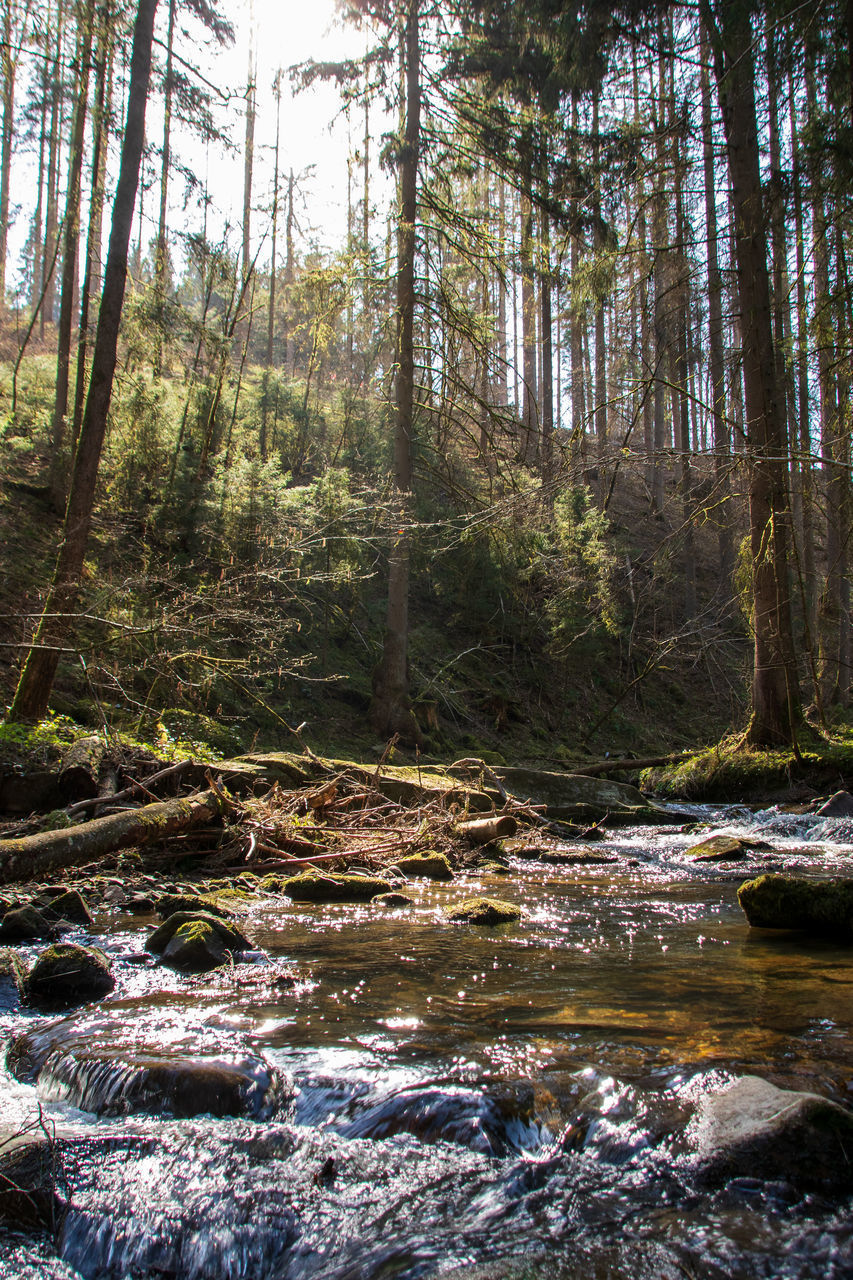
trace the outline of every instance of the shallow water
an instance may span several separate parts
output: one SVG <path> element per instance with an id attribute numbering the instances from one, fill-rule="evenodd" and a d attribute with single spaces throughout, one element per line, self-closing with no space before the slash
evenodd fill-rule
<path id="1" fill-rule="evenodd" d="M 735 866 L 692 864 L 682 855 L 702 834 L 662 830 L 618 831 L 596 847 L 617 861 L 575 867 L 516 861 L 510 877 L 473 877 L 448 885 L 414 882 L 412 910 L 343 905 L 323 908 L 263 899 L 240 924 L 273 961 L 191 980 L 139 962 L 149 922 L 113 915 L 100 917 L 120 985 L 100 1004 L 55 1019 L 0 1005 L 0 1031 L 30 1030 L 34 1055 L 43 1065 L 35 1085 L 5 1078 L 3 1119 L 23 1120 L 38 1107 L 79 1135 L 65 1170 L 72 1203 L 57 1244 L 0 1239 L 0 1277 L 93 1277 L 418 1277 L 431 1275 L 597 1277 L 853 1277 L 852 1207 L 801 1195 L 787 1182 L 737 1178 L 710 1191 L 696 1186 L 685 1129 L 701 1096 L 746 1073 L 853 1104 L 853 968 L 850 949 L 748 929 L 736 901 L 737 884 L 763 870 L 794 867 L 816 874 L 847 874 L 853 855 L 850 821 L 696 808 L 696 820 L 714 817 L 714 830 L 756 835 L 774 846 Z M 124 1116 L 95 1067 L 79 1074 L 79 1056 L 113 1054 L 132 1071 L 155 1059 L 217 1061 L 238 1071 L 253 1100 L 245 1118 Z M 492 929 L 447 924 L 439 908 L 473 891 L 521 903 L 523 922 Z"/>

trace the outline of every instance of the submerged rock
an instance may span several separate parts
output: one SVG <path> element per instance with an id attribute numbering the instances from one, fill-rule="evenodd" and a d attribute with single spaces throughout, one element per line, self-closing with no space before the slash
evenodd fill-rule
<path id="1" fill-rule="evenodd" d="M 148 951 L 161 957 L 161 962 L 185 972 L 203 972 L 223 965 L 231 954 L 252 950 L 252 944 L 237 928 L 226 921 L 202 911 L 174 913 L 149 936 L 146 945 Z"/>
<path id="2" fill-rule="evenodd" d="M 399 859 L 393 865 L 408 877 L 422 877 L 438 881 L 449 881 L 454 878 L 454 874 L 446 855 L 436 852 L 417 854 Z"/>
<path id="3" fill-rule="evenodd" d="M 0 1223 L 19 1230 L 54 1230 L 60 1209 L 60 1203 L 56 1188 L 61 1172 L 59 1156 L 56 1144 L 46 1132 L 40 1129 L 21 1132 L 8 1125 L 0 1126 Z"/>
<path id="4" fill-rule="evenodd" d="M 848 791 L 840 790 L 830 797 L 817 808 L 816 813 L 824 817 L 853 817 L 853 796 Z"/>
<path id="5" fill-rule="evenodd" d="M 747 847 L 743 841 L 737 837 L 726 835 L 716 835 L 688 848 L 685 852 L 685 856 L 699 862 L 729 862 L 745 860 L 748 856 Z"/>
<path id="6" fill-rule="evenodd" d="M 7 911 L 0 925 L 0 944 L 44 940 L 55 938 L 57 930 L 54 923 L 49 920 L 45 914 L 32 904 L 23 904 Z"/>
<path id="7" fill-rule="evenodd" d="M 233 913 L 223 907 L 211 896 L 182 893 L 163 895 L 156 900 L 156 910 L 164 921 L 178 912 L 197 912 L 202 911 L 223 919 L 233 919 Z"/>
<path id="8" fill-rule="evenodd" d="M 484 897 L 470 897 L 445 908 L 443 913 L 449 921 L 489 926 L 520 921 L 522 913 L 521 908 L 514 904 L 500 900 Z"/>
<path id="9" fill-rule="evenodd" d="M 745 860 L 751 852 L 772 852 L 772 846 L 765 841 L 724 834 L 711 836 L 699 843 L 688 848 L 684 855 L 698 862 L 729 862 Z"/>
<path id="10" fill-rule="evenodd" d="M 99 949 L 68 943 L 56 943 L 40 954 L 29 973 L 20 985 L 21 999 L 27 1003 L 43 1006 L 71 1005 L 102 997 L 114 989 L 115 983 L 107 957 Z"/>
<path id="11" fill-rule="evenodd" d="M 392 885 L 388 880 L 378 877 L 349 874 L 325 875 L 315 872 L 304 872 L 285 881 L 282 888 L 285 895 L 297 902 L 324 903 L 366 901 L 391 891 Z"/>
<path id="12" fill-rule="evenodd" d="M 697 1157 L 701 1177 L 707 1181 L 721 1181 L 740 1176 L 789 1181 L 799 1189 L 830 1194 L 848 1194 L 853 1188 L 853 1114 L 830 1100 L 811 1093 L 783 1090 L 758 1077 L 746 1076 L 723 1091 L 704 1098 L 688 1132 Z"/>
<path id="13" fill-rule="evenodd" d="M 750 925 L 757 927 L 801 930 L 820 936 L 853 939 L 853 879 L 838 877 L 821 881 L 793 875 L 768 873 L 740 885 L 738 899 Z"/>
<path id="14" fill-rule="evenodd" d="M 397 892 L 391 892 L 378 895 L 370 901 L 373 906 L 382 906 L 392 908 L 401 908 L 410 906 L 414 904 L 414 899 L 405 894 Z"/>

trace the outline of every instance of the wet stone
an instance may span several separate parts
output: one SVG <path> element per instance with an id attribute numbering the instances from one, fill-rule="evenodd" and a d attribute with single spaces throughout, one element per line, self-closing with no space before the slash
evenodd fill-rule
<path id="1" fill-rule="evenodd" d="M 371 900 L 372 905 L 393 908 L 402 908 L 410 906 L 414 904 L 414 899 L 404 893 L 394 892 L 391 892 L 378 895 Z"/>
<path id="2" fill-rule="evenodd" d="M 700 1175 L 704 1181 L 717 1182 L 743 1176 L 775 1181 L 783 1180 L 804 1191 L 847 1195 L 853 1188 L 853 1113 L 829 1100 L 811 1093 L 781 1089 L 758 1077 L 748 1076 L 736 1081 L 730 1088 L 703 1098 L 689 1132 L 699 1164 Z"/>
<path id="3" fill-rule="evenodd" d="M 74 889 L 65 889 L 60 893 L 51 897 L 47 913 L 58 918 L 77 925 L 92 926 L 93 918 L 85 901 L 80 893 Z"/>
<path id="4" fill-rule="evenodd" d="M 285 880 L 282 891 L 295 902 L 326 903 L 367 901 L 392 890 L 392 884 L 386 879 L 372 876 L 342 875 L 324 875 L 314 872 L 307 872 Z"/>
<path id="5" fill-rule="evenodd" d="M 750 925 L 755 927 L 800 930 L 816 936 L 848 940 L 853 940 L 853 879 L 837 877 L 823 880 L 785 874 L 768 873 L 740 885 L 738 899 Z"/>
<path id="6" fill-rule="evenodd" d="M 194 912 L 203 911 L 209 914 L 225 919 L 233 918 L 233 913 L 221 906 L 214 898 L 207 895 L 183 893 L 164 895 L 156 900 L 156 910 L 163 920 L 178 912 Z"/>
<path id="7" fill-rule="evenodd" d="M 450 921 L 487 926 L 516 922 L 521 919 L 522 912 L 519 906 L 505 901 L 486 897 L 471 897 L 451 905 L 444 909 L 443 915 Z"/>
<path id="8" fill-rule="evenodd" d="M 148 951 L 160 956 L 162 963 L 186 972 L 203 972 L 226 963 L 230 955 L 252 950 L 252 944 L 237 928 L 218 917 L 200 911 L 175 913 L 150 935 L 146 944 Z"/>
<path id="9" fill-rule="evenodd" d="M 835 793 L 816 809 L 817 814 L 824 817 L 853 817 L 853 796 L 848 791 L 842 790 Z"/>
<path id="10" fill-rule="evenodd" d="M 433 852 L 433 853 L 418 854 L 398 859 L 393 866 L 408 877 L 422 877 L 438 881 L 448 881 L 453 880 L 454 874 L 449 862 L 445 855 Z"/>
<path id="11" fill-rule="evenodd" d="M 114 989 L 115 983 L 107 957 L 98 949 L 67 943 L 56 943 L 39 955 L 21 987 L 21 1000 L 34 1005 L 50 1007 L 71 1005 L 102 997 Z"/>
<path id="12" fill-rule="evenodd" d="M 0 944 L 52 939 L 56 934 L 56 927 L 38 908 L 30 903 L 10 909 L 4 916 L 0 928 Z"/>
<path id="13" fill-rule="evenodd" d="M 0 1129 L 0 1222 L 18 1230 L 52 1230 L 55 1226 L 60 1208 L 56 1188 L 60 1171 L 57 1147 L 46 1132 L 38 1130 L 23 1133 L 5 1124 Z"/>

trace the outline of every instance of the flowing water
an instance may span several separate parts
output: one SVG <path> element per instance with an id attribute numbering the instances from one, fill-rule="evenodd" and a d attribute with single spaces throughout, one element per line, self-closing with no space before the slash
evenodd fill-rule
<path id="1" fill-rule="evenodd" d="M 24 1047 L 4 1079 L 3 1120 L 25 1123 L 37 1110 L 68 1133 L 64 1191 L 71 1205 L 55 1241 L 0 1237 L 0 1278 L 171 1277 L 204 1280 L 402 1277 L 768 1277 L 853 1277 L 853 1205 L 803 1194 L 785 1178 L 738 1177 L 709 1188 L 696 1181 L 689 1122 L 701 1097 L 747 1074 L 853 1105 L 853 969 L 849 948 L 749 929 L 736 902 L 737 884 L 764 869 L 847 874 L 853 852 L 850 821 L 696 808 L 696 820 L 713 819 L 715 829 L 759 836 L 773 847 L 736 866 L 690 863 L 683 851 L 702 836 L 668 829 L 613 831 L 595 850 L 612 861 L 580 866 L 517 860 L 509 877 L 474 876 L 448 885 L 414 883 L 415 908 L 296 905 L 284 899 L 259 899 L 240 926 L 272 960 L 187 980 L 141 956 L 149 921 L 115 914 L 98 917 L 94 939 L 112 954 L 118 986 L 110 998 L 60 1017 L 21 1011 L 11 997 L 0 1008 L 0 1032 Z M 439 917 L 442 905 L 476 891 L 522 904 L 522 923 L 491 929 L 449 924 Z M 227 1076 L 242 1115 L 193 1115 L 193 1092 L 207 1087 L 200 1066 Z"/>

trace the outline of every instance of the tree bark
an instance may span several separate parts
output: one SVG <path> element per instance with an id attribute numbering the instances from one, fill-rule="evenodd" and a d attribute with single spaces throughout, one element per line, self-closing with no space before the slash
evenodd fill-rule
<path id="1" fill-rule="evenodd" d="M 415 394 L 414 333 L 417 190 L 421 100 L 420 61 L 419 0 L 410 0 L 405 31 L 405 129 L 400 164 L 400 188 L 401 202 L 398 232 L 397 305 L 397 364 L 395 392 L 394 477 L 397 530 L 393 538 L 390 556 L 386 625 L 382 657 L 373 677 L 372 723 L 381 734 L 398 734 L 406 741 L 419 742 L 421 735 L 409 702 L 408 659 L 408 625 L 412 475 L 412 446 Z"/>
<path id="2" fill-rule="evenodd" d="M 79 21 L 75 55 L 78 71 L 72 122 L 63 234 L 63 259 L 57 341 L 57 367 L 52 427 L 51 488 L 54 504 L 60 511 L 65 505 L 65 452 L 74 297 L 77 274 L 80 233 L 80 211 L 85 132 L 95 11 L 95 0 L 87 0 L 78 13 Z"/>
<path id="3" fill-rule="evenodd" d="M 786 430 L 779 403 L 771 322 L 771 311 L 755 99 L 752 25 L 747 10 L 722 0 L 713 11 L 710 0 L 702 0 L 701 12 L 714 49 L 717 86 L 725 130 L 735 224 L 737 280 L 742 322 L 752 574 L 753 623 L 755 638 L 751 720 L 745 739 L 750 745 L 765 747 L 795 743 L 801 711 L 792 633 L 787 561 L 789 516 Z"/>
<path id="4" fill-rule="evenodd" d="M 126 283 L 129 246 L 143 146 L 156 0 L 139 0 L 135 26 L 126 124 L 114 206 L 104 286 L 85 411 L 73 469 L 62 542 L 51 587 L 9 711 L 10 720 L 36 720 L 45 714 L 59 660 L 59 644 L 67 631 L 68 617 L 76 603 L 93 511 L 96 484 L 117 358 L 117 344 Z"/>
<path id="5" fill-rule="evenodd" d="M 715 478 L 715 501 L 713 521 L 717 529 L 720 585 L 727 598 L 731 595 L 734 564 L 731 513 L 730 457 L 731 451 L 730 433 L 726 417 L 725 372 L 723 337 L 722 281 L 719 263 L 715 165 L 709 75 L 706 59 L 709 53 L 707 40 L 704 36 L 700 72 L 707 268 L 709 368 L 711 388 L 711 412 Z"/>
<path id="6" fill-rule="evenodd" d="M 156 842 L 175 834 L 208 823 L 222 812 L 222 801 L 213 789 L 191 796 L 174 799 L 94 819 L 76 826 L 14 839 L 0 840 L 0 884 L 38 877 L 62 868 L 82 865 L 117 849 Z"/>

